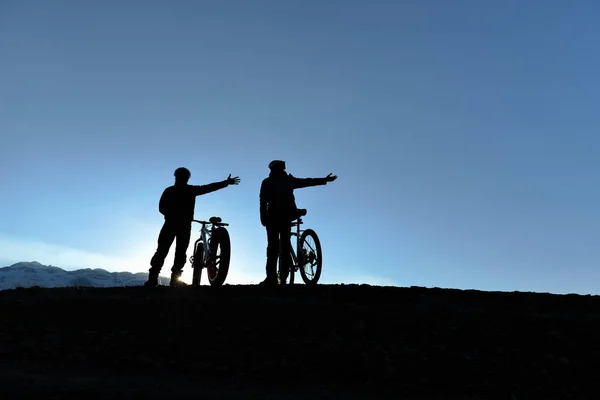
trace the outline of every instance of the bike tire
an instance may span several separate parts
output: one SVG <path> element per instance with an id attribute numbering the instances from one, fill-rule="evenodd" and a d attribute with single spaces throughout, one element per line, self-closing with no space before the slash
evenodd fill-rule
<path id="1" fill-rule="evenodd" d="M 220 259 L 218 265 L 218 269 L 215 276 L 211 276 L 211 273 L 207 273 L 210 285 L 213 286 L 222 286 L 227 276 L 229 269 L 231 250 L 230 237 L 228 231 L 223 227 L 218 227 L 212 235 L 210 244 L 211 248 L 217 249 L 220 246 Z"/>
<path id="2" fill-rule="evenodd" d="M 294 282 L 294 274 L 293 265 L 287 272 L 283 281 L 284 284 L 293 284 Z M 281 284 L 282 282 L 282 276 L 285 276 L 282 274 L 281 265 L 281 257 L 278 257 L 278 267 L 277 271 L 278 283 Z M 287 281 L 289 277 L 289 282 L 287 282 Z"/>
<path id="3" fill-rule="evenodd" d="M 306 285 L 316 285 L 320 278 L 322 270 L 322 251 L 320 241 L 315 231 L 311 229 L 306 229 L 302 234 L 300 239 L 298 251 L 298 266 L 302 279 Z M 307 242 L 309 238 L 313 238 L 314 246 L 310 246 Z M 306 269 L 310 265 L 310 277 Z M 305 245 L 307 246 L 306 253 L 305 252 Z"/>
<path id="4" fill-rule="evenodd" d="M 284 273 L 282 273 L 282 265 L 281 261 L 282 257 L 281 250 L 281 246 L 280 244 L 278 259 L 277 276 L 278 280 L 278 284 L 294 284 L 294 271 L 295 267 L 290 254 L 288 260 L 290 264 L 289 269 Z M 289 282 L 287 281 L 289 277 Z M 291 242 L 290 247 L 291 249 Z M 281 278 L 284 277 L 284 279 Z"/>
<path id="5" fill-rule="evenodd" d="M 294 280 L 295 274 L 293 262 L 292 263 L 291 267 L 290 265 L 289 276 L 289 283 L 290 285 L 294 284 Z"/>
<path id="6" fill-rule="evenodd" d="M 192 266 L 193 269 L 192 286 L 199 286 L 201 281 L 201 277 L 203 266 L 203 255 L 204 250 L 202 242 L 198 241 L 194 252 Z"/>
<path id="7" fill-rule="evenodd" d="M 290 264 L 288 275 L 289 273 L 289 283 L 290 285 L 294 284 L 295 278 L 295 272 L 297 263 L 295 265 L 293 259 L 290 254 L 289 260 Z M 293 244 L 296 240 L 296 236 L 291 236 L 290 241 L 290 249 L 294 248 L 293 247 Z M 298 262 L 297 258 L 295 262 Z"/>

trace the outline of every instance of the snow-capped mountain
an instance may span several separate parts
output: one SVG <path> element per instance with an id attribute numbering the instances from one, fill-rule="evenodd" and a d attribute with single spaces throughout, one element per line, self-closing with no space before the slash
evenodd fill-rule
<path id="1" fill-rule="evenodd" d="M 57 267 L 44 265 L 38 262 L 34 261 L 32 262 L 20 262 L 4 268 L 0 268 L 0 290 L 11 289 L 19 287 L 30 287 L 34 286 L 45 287 L 63 287 L 80 286 L 103 287 L 132 286 L 140 286 L 146 281 L 148 274 L 144 273 L 116 272 L 111 272 L 101 269 L 82 269 L 71 271 L 66 271 Z"/>

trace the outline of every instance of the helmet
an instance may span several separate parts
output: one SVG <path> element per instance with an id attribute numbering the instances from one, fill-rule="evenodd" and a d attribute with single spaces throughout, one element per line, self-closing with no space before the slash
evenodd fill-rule
<path id="1" fill-rule="evenodd" d="M 274 170 L 285 170 L 286 168 L 285 161 L 279 160 L 274 160 L 269 163 L 269 169 Z"/>
<path id="2" fill-rule="evenodd" d="M 191 173 L 188 169 L 184 167 L 180 167 L 175 170 L 174 175 L 176 178 L 177 179 L 189 180 L 190 176 L 191 178 Z"/>

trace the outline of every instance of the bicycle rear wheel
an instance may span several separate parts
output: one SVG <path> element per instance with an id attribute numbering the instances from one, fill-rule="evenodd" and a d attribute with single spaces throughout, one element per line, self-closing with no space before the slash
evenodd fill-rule
<path id="1" fill-rule="evenodd" d="M 227 276 L 229 268 L 231 251 L 230 238 L 227 230 L 223 227 L 219 227 L 213 232 L 210 242 L 211 255 L 207 261 L 207 273 L 210 285 L 213 286 L 222 286 Z"/>
<path id="2" fill-rule="evenodd" d="M 293 266 L 289 269 L 282 269 L 281 257 L 279 257 L 278 260 L 278 269 L 277 274 L 278 278 L 278 282 L 280 285 L 283 281 L 284 284 L 293 284 L 294 282 L 294 273 Z M 288 279 L 289 277 L 289 281 L 288 283 Z"/>
<path id="3" fill-rule="evenodd" d="M 315 231 L 311 229 L 306 229 L 302 234 L 300 240 L 298 252 L 298 267 L 302 278 L 305 284 L 309 285 L 313 285 L 317 284 L 322 272 L 322 254 L 320 241 Z"/>
<path id="4" fill-rule="evenodd" d="M 289 283 L 290 285 L 294 284 L 295 271 L 295 267 L 293 264 L 293 262 L 290 262 L 289 279 Z"/>
<path id="5" fill-rule="evenodd" d="M 279 251 L 278 262 L 277 275 L 279 284 L 294 284 L 294 269 L 295 269 L 293 261 L 291 254 L 287 254 L 287 261 L 290 265 L 286 268 L 282 265 L 286 263 L 281 260 L 285 258 L 282 257 L 281 244 L 280 245 Z M 291 239 L 290 240 L 290 250 L 291 248 Z M 289 282 L 287 281 L 289 277 Z"/>

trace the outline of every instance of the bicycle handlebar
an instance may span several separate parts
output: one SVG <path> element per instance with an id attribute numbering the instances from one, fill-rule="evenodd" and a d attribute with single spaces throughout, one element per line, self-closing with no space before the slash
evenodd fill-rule
<path id="1" fill-rule="evenodd" d="M 209 221 L 193 220 L 191 221 L 194 222 L 199 223 L 203 225 L 212 224 L 216 226 L 229 226 L 229 224 L 227 223 L 220 223 L 222 222 L 214 223 Z"/>

